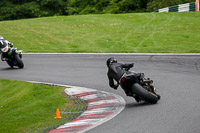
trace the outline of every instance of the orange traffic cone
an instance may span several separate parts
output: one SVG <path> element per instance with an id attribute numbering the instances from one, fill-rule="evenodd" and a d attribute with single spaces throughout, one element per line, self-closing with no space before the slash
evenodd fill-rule
<path id="1" fill-rule="evenodd" d="M 54 118 L 63 118 L 60 116 L 60 112 L 58 108 L 56 111 L 56 117 Z"/>

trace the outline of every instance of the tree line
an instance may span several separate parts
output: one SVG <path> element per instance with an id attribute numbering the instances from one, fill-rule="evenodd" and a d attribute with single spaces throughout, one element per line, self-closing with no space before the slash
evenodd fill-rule
<path id="1" fill-rule="evenodd" d="M 1 0 L 0 5 L 0 21 L 5 20 L 10 20 L 26 18 L 32 18 L 49 16 L 62 15 L 66 15 L 87 14 L 94 14 L 115 13 L 115 14 L 122 13 L 145 12 L 149 12 L 154 11 L 161 8 L 190 2 L 194 2 L 194 0 Z"/>

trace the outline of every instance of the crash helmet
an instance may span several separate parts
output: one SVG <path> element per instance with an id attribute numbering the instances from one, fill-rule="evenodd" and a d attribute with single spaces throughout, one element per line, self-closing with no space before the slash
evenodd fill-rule
<path id="1" fill-rule="evenodd" d="M 116 59 L 113 57 L 112 57 L 108 59 L 106 65 L 107 63 L 107 67 L 108 67 L 113 63 L 117 63 L 117 59 Z"/>
<path id="2" fill-rule="evenodd" d="M 8 45 L 4 40 L 0 40 L 0 48 L 2 52 L 7 52 L 9 50 Z"/>
<path id="3" fill-rule="evenodd" d="M 0 40 L 3 40 L 4 42 L 4 37 L 2 36 L 0 36 Z"/>

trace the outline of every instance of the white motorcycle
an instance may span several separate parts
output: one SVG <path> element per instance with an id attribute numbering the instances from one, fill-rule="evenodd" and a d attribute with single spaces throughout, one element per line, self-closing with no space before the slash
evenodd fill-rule
<path id="1" fill-rule="evenodd" d="M 17 50 L 17 48 L 9 47 L 7 43 L 2 41 L 1 41 L 0 45 L 1 59 L 2 61 L 6 61 L 8 65 L 12 68 L 15 66 L 17 66 L 19 68 L 23 68 L 24 66 L 24 64 L 22 60 L 22 50 Z"/>

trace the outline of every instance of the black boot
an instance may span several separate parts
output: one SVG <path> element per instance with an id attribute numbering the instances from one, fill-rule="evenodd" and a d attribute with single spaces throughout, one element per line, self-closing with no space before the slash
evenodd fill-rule
<path id="1" fill-rule="evenodd" d="M 142 100 L 135 94 L 131 95 L 135 98 L 136 102 L 140 102 Z"/>
<path id="2" fill-rule="evenodd" d="M 133 96 L 133 93 L 130 91 L 126 92 L 125 92 L 127 96 Z"/>
<path id="3" fill-rule="evenodd" d="M 136 94 L 135 98 L 136 102 L 140 102 L 141 100 Z"/>

